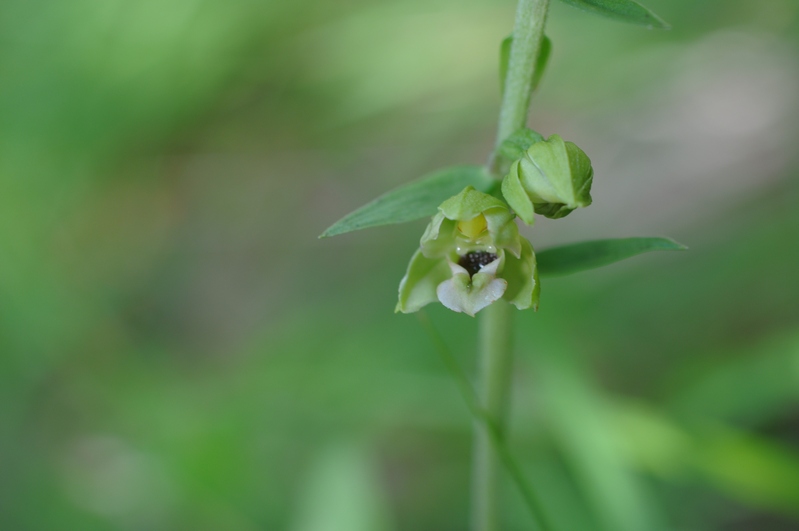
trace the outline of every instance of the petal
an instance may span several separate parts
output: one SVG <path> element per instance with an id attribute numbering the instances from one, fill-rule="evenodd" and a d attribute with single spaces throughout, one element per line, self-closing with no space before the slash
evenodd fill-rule
<path id="1" fill-rule="evenodd" d="M 467 270 L 463 267 L 456 263 L 449 261 L 448 263 L 453 277 L 460 275 L 466 275 L 467 282 L 469 279 L 469 274 Z"/>
<path id="2" fill-rule="evenodd" d="M 465 269 L 458 265 L 450 262 L 450 267 L 453 273 L 452 278 L 441 283 L 436 290 L 438 298 L 442 304 L 451 310 L 464 313 L 473 316 L 482 309 L 501 298 L 508 285 L 504 279 L 496 278 L 496 273 L 502 259 L 497 259 L 484 267 L 470 279 Z"/>
<path id="3" fill-rule="evenodd" d="M 499 249 L 509 249 L 514 255 L 518 257 L 521 251 L 521 237 L 516 223 L 514 214 L 510 212 L 507 208 L 500 209 L 496 208 L 488 211 L 484 214 L 486 218 L 488 226 L 488 231 L 494 246 Z"/>
<path id="4" fill-rule="evenodd" d="M 446 256 L 454 251 L 456 247 L 456 228 L 457 222 L 446 218 L 440 211 L 432 219 L 420 241 L 421 250 L 427 258 L 440 258 Z"/>
<path id="5" fill-rule="evenodd" d="M 451 279 L 441 283 L 438 287 L 437 292 L 438 298 L 444 306 L 456 312 L 462 312 L 472 316 L 495 301 L 499 300 L 507 287 L 507 282 L 503 279 L 495 278 L 480 290 L 468 290 L 468 284 L 463 284 L 463 279 L 459 277 Z"/>
<path id="6" fill-rule="evenodd" d="M 452 276 L 447 260 L 442 258 L 432 259 L 425 257 L 421 250 L 417 250 L 411 259 L 408 269 L 399 286 L 399 299 L 394 312 L 412 313 L 417 311 L 426 305 L 437 300 L 436 288 L 439 284 Z"/>
<path id="7" fill-rule="evenodd" d="M 431 219 L 425 230 L 421 239 L 422 243 L 429 240 L 434 240 L 438 238 L 440 233 L 442 222 L 446 219 L 441 212 L 437 212 Z"/>
<path id="8" fill-rule="evenodd" d="M 502 262 L 502 258 L 498 256 L 498 258 L 480 268 L 478 273 L 475 274 L 472 280 L 473 284 L 481 284 L 481 279 L 487 276 L 492 277 L 496 277 L 499 268 Z"/>
<path id="9" fill-rule="evenodd" d="M 502 277 L 508 281 L 508 287 L 504 294 L 504 298 L 519 309 L 533 308 L 537 311 L 540 289 L 534 251 L 530 243 L 522 237 L 522 249 L 520 258 L 506 254 Z"/>

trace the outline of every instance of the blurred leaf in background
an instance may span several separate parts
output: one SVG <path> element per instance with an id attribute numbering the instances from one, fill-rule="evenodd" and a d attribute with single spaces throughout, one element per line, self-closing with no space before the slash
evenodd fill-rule
<path id="1" fill-rule="evenodd" d="M 477 0 L 311 2 L 74 0 L 70 2 L 5 0 L 0 12 L 0 529 L 312 530 L 325 528 L 456 531 L 466 528 L 470 417 L 416 320 L 393 315 L 396 287 L 425 222 L 316 240 L 338 215 L 429 172 L 453 164 L 483 164 L 490 149 L 498 104 L 497 49 L 512 23 L 514 3 Z M 596 173 L 592 208 L 561 220 L 556 231 L 546 219 L 536 220 L 536 249 L 596 238 L 668 233 L 691 248 L 690 253 L 648 256 L 571 277 L 544 279 L 540 312 L 519 319 L 512 446 L 561 529 L 617 531 L 623 529 L 776 530 L 799 526 L 796 474 L 799 460 L 799 327 L 799 160 L 794 149 L 799 139 L 799 5 L 792 1 L 651 0 L 646 4 L 673 25 L 671 32 L 649 32 L 554 4 L 548 34 L 553 43 L 547 74 L 538 89 L 531 122 L 546 137 L 557 130 L 591 153 Z M 433 309 L 430 315 L 466 368 L 473 368 L 474 333 L 470 319 Z M 525 507 L 508 483 L 505 499 L 508 530 L 530 527 Z"/>

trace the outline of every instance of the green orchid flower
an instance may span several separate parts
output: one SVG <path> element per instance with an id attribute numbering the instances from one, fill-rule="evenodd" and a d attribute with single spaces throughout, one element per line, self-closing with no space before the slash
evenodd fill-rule
<path id="1" fill-rule="evenodd" d="M 503 201 L 478 191 L 469 186 L 460 193 L 442 203 L 421 237 L 420 248 L 413 256 L 399 287 L 399 298 L 396 311 L 406 313 L 415 312 L 427 304 L 438 301 L 451 310 L 473 316 L 482 309 L 501 298 L 513 304 L 520 309 L 537 308 L 539 292 L 535 255 L 531 244 L 519 234 L 514 215 Z"/>
<path id="2" fill-rule="evenodd" d="M 508 203 L 525 223 L 532 226 L 534 213 L 553 219 L 564 217 L 577 208 L 589 206 L 592 201 L 590 193 L 593 177 L 593 170 L 590 159 L 580 148 L 571 142 L 564 142 L 559 135 L 551 135 L 548 140 L 535 142 L 527 148 L 523 155 L 511 165 L 509 172 L 503 180 L 502 193 Z"/>

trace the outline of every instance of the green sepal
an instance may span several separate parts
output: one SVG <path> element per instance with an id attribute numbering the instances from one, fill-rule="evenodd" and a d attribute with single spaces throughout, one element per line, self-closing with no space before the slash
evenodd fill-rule
<path id="1" fill-rule="evenodd" d="M 420 179 L 390 191 L 347 215 L 328 228 L 319 238 L 328 237 L 377 226 L 402 223 L 434 215 L 442 202 L 456 194 L 466 186 L 471 186 L 479 190 L 488 191 L 494 186 L 495 180 L 490 177 L 482 166 L 456 166 L 437 171 Z"/>
<path id="2" fill-rule="evenodd" d="M 512 165 L 503 183 L 503 195 L 507 189 L 506 202 L 530 225 L 529 206 L 520 195 L 519 186 L 524 190 L 536 213 L 554 219 L 564 217 L 577 208 L 585 207 L 591 204 L 590 190 L 593 178 L 593 171 L 590 160 L 582 150 L 571 142 L 564 142 L 560 136 L 552 135 L 546 141 L 533 143 L 521 158 Z"/>
<path id="3" fill-rule="evenodd" d="M 492 209 L 502 209 L 507 210 L 505 203 L 499 199 L 488 194 L 477 191 L 472 186 L 468 186 L 459 193 L 443 202 L 439 207 L 440 212 L 447 218 L 451 220 L 466 221 L 473 219 L 480 214 Z"/>
<path id="4" fill-rule="evenodd" d="M 437 286 L 451 276 L 449 265 L 445 259 L 431 259 L 424 256 L 421 250 L 417 250 L 411 259 L 406 273 L 400 283 L 398 303 L 395 308 L 395 312 L 410 313 L 415 312 L 430 303 L 438 300 L 436 292 Z"/>
<path id="5" fill-rule="evenodd" d="M 524 128 L 515 132 L 501 143 L 497 151 L 497 155 L 507 159 L 510 163 L 523 157 L 526 151 L 534 144 L 546 140 L 541 134 L 529 128 Z"/>
<path id="6" fill-rule="evenodd" d="M 619 21 L 643 26 L 652 29 L 669 29 L 670 25 L 652 11 L 640 4 L 632 0 L 560 0 L 564 3 L 584 11 L 607 17 Z"/>
<path id="7" fill-rule="evenodd" d="M 650 237 L 628 238 L 596 240 L 566 245 L 540 251 L 537 256 L 539 272 L 541 276 L 561 276 L 601 267 L 641 254 L 654 251 L 683 250 L 688 248 L 670 238 Z"/>
<path id="8" fill-rule="evenodd" d="M 508 204 L 524 223 L 531 226 L 534 224 L 534 207 L 530 198 L 520 182 L 518 171 L 518 161 L 512 165 L 510 170 L 502 182 L 502 193 Z"/>
<path id="9" fill-rule="evenodd" d="M 540 293 L 540 284 L 538 280 L 538 272 L 536 258 L 532 245 L 526 239 L 522 239 L 522 250 L 519 258 L 506 254 L 502 277 L 508 281 L 508 287 L 502 297 L 521 310 L 532 308 L 537 312 Z"/>
<path id="10" fill-rule="evenodd" d="M 512 164 L 523 156 L 530 147 L 535 143 L 544 141 L 546 139 L 539 133 L 527 128 L 523 128 L 513 133 L 503 141 L 495 151 L 493 165 L 497 173 L 502 174 L 507 174 Z"/>
<path id="11" fill-rule="evenodd" d="M 421 239 L 421 248 L 427 257 L 442 256 L 459 248 L 466 251 L 470 248 L 481 249 L 507 249 L 517 257 L 521 250 L 520 237 L 517 226 L 514 222 L 515 215 L 511 212 L 506 203 L 500 199 L 478 191 L 471 187 L 466 187 L 463 191 L 440 205 L 438 214 L 434 216 Z M 460 234 L 457 228 L 457 222 L 471 220 L 480 215 L 484 215 L 488 229 L 476 239 L 470 239 Z"/>
<path id="12" fill-rule="evenodd" d="M 531 84 L 531 92 L 535 91 L 540 83 L 551 55 L 552 47 L 552 41 L 544 34 L 537 56 Z M 510 53 L 513 41 L 513 35 L 504 38 L 500 46 L 500 67 L 499 71 L 500 89 L 500 93 L 504 93 L 505 82 L 510 58 Z"/>

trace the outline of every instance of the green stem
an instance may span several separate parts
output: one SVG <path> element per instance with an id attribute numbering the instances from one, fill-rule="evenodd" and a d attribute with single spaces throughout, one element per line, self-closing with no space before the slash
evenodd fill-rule
<path id="1" fill-rule="evenodd" d="M 471 531 L 498 531 L 500 523 L 498 472 L 502 454 L 495 452 L 492 443 L 491 424 L 495 427 L 498 437 L 503 438 L 506 427 L 506 414 L 509 399 L 512 362 L 512 317 L 510 305 L 500 300 L 481 312 L 478 318 L 479 322 L 478 340 L 480 352 L 478 399 L 482 410 L 489 416 L 491 423 L 475 422 L 474 431 Z M 500 145 L 505 138 L 526 125 L 534 70 L 539 49 L 542 41 L 549 0 L 519 0 L 517 8 L 512 44 L 499 119 L 496 146 Z"/>
<path id="2" fill-rule="evenodd" d="M 521 468 L 511 454 L 504 436 L 493 419 L 481 406 L 474 390 L 466 374 L 436 329 L 426 313 L 422 310 L 416 314 L 420 322 L 430 337 L 435 347 L 453 378 L 470 412 L 475 420 L 483 425 L 490 437 L 494 450 L 501 460 L 506 470 L 518 488 L 533 518 L 537 523 L 541 531 L 547 531 L 551 529 L 543 509 L 523 474 Z"/>
<path id="3" fill-rule="evenodd" d="M 519 0 L 517 8 L 512 44 L 504 87 L 505 86 L 500 113 L 496 143 L 498 147 L 509 135 L 526 126 L 529 107 L 534 69 L 544 33 L 544 28 L 550 0 Z"/>
<path id="4" fill-rule="evenodd" d="M 478 388 L 479 404 L 496 428 L 500 437 L 504 437 L 504 428 L 506 423 L 512 364 L 512 348 L 511 344 L 512 320 L 510 305 L 502 301 L 498 301 L 481 312 L 479 319 L 478 339 L 480 354 L 478 370 L 479 376 Z M 492 447 L 490 427 L 484 423 L 475 422 L 474 427 L 472 494 L 472 511 L 471 522 L 473 531 L 497 531 L 499 527 L 499 457 Z"/>

